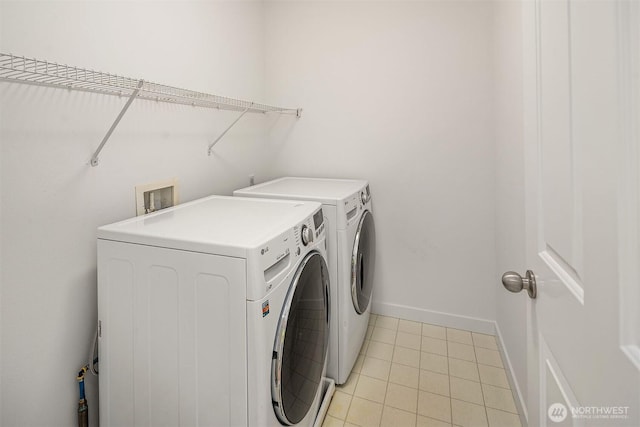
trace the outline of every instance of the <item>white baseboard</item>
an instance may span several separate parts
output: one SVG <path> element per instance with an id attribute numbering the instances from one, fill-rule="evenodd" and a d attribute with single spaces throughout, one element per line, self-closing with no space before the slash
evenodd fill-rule
<path id="1" fill-rule="evenodd" d="M 516 406 L 520 415 L 522 425 L 527 426 L 528 415 L 526 405 L 524 401 L 520 386 L 514 374 L 513 367 L 501 333 L 496 321 L 423 309 L 402 305 L 374 302 L 372 304 L 372 313 L 425 323 L 454 328 L 468 330 L 473 332 L 496 335 L 499 350 L 506 365 L 505 370 L 512 390 L 515 391 L 515 399 Z"/>
<path id="2" fill-rule="evenodd" d="M 499 327 L 497 323 L 495 325 L 496 333 L 495 333 L 499 349 L 506 366 L 505 368 L 511 389 L 515 391 L 515 402 L 521 421 L 522 426 L 528 426 L 528 414 L 527 407 L 522 394 L 520 386 L 514 374 L 513 367 Z"/>
<path id="3" fill-rule="evenodd" d="M 441 312 L 394 304 L 373 302 L 372 307 L 372 313 L 395 317 L 404 319 L 448 327 L 467 330 L 475 332 L 494 335 L 496 331 L 496 326 L 495 321 Z"/>

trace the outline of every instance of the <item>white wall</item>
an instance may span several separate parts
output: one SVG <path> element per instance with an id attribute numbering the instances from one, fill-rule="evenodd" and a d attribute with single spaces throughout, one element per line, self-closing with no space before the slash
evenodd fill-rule
<path id="1" fill-rule="evenodd" d="M 494 28 L 495 87 L 496 149 L 495 167 L 496 173 L 496 275 L 495 280 L 496 320 L 501 337 L 505 346 L 510 366 L 517 382 L 517 391 L 525 403 L 527 390 L 526 305 L 527 299 L 526 293 L 513 294 L 505 290 L 501 284 L 501 274 L 512 269 L 523 275 L 527 268 L 525 256 L 526 240 L 525 230 L 524 145 L 523 123 L 522 8 L 520 2 L 503 1 L 495 3 Z"/>
<path id="2" fill-rule="evenodd" d="M 0 425 L 72 425 L 75 421 L 76 371 L 85 363 L 96 317 L 95 227 L 134 214 L 134 185 L 176 176 L 180 181 L 182 202 L 212 193 L 226 194 L 247 184 L 247 175 L 255 173 L 258 181 L 285 174 L 294 175 L 367 178 L 371 183 L 378 236 L 378 265 L 374 309 L 387 314 L 478 329 L 491 328 L 496 317 L 517 376 L 526 377 L 519 298 L 500 289 L 499 276 L 506 269 L 524 270 L 523 227 L 521 120 L 519 109 L 519 18 L 513 6 L 483 1 L 293 2 L 14 2 L 0 1 L 0 50 L 118 73 L 182 87 L 305 109 L 302 118 L 246 116 L 216 147 L 216 156 L 206 157 L 206 145 L 233 120 L 236 114 L 136 101 L 105 148 L 97 169 L 85 164 L 124 103 L 124 99 L 13 84 L 0 83 L 0 318 L 1 332 Z M 91 424 L 97 425 L 96 381 L 89 380 Z"/>
<path id="3" fill-rule="evenodd" d="M 425 1 L 421 2 L 317 2 L 275 1 L 266 3 L 266 96 L 274 102 L 304 107 L 303 118 L 295 126 L 277 121 L 270 126 L 270 136 L 278 158 L 271 175 L 296 175 L 367 178 L 373 191 L 378 247 L 374 311 L 427 321 L 460 321 L 459 326 L 474 327 L 482 324 L 492 331 L 493 325 L 464 318 L 495 320 L 495 258 L 494 225 L 495 207 L 493 89 L 492 2 Z M 437 314 L 443 312 L 462 317 Z"/>
<path id="4" fill-rule="evenodd" d="M 135 215 L 134 185 L 177 176 L 181 185 L 182 202 L 212 193 L 230 194 L 233 189 L 248 185 L 248 174 L 264 175 L 269 166 L 270 152 L 264 147 L 265 123 L 263 116 L 248 115 L 215 147 L 215 156 L 206 156 L 207 146 L 238 114 L 142 101 L 135 101 L 103 151 L 98 168 L 86 164 L 126 99 L 47 88 L 4 83 L 0 84 L 0 177 L 1 265 L 1 308 L 2 338 L 0 426 L 75 426 L 77 394 L 76 374 L 87 358 L 96 319 L 96 292 L 95 227 Z M 1 2 L 0 51 L 52 60 L 212 93 L 264 101 L 263 5 L 259 2 Z M 88 382 L 91 423 L 97 425 L 97 381 L 93 377 Z"/>

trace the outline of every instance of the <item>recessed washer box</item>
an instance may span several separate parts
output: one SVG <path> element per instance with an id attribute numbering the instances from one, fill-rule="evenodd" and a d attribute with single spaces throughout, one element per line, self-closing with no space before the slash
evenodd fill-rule
<path id="1" fill-rule="evenodd" d="M 136 216 L 150 213 L 173 206 L 178 204 L 178 181 L 175 177 L 167 180 L 154 182 L 149 184 L 139 185 L 135 187 L 136 195 Z"/>

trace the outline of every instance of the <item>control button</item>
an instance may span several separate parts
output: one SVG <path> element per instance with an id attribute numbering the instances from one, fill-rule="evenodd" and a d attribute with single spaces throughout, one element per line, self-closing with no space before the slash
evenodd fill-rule
<path id="1" fill-rule="evenodd" d="M 366 195 L 364 191 L 362 191 L 361 194 L 360 193 L 362 203 L 365 204 L 367 203 L 367 199 Z"/>
<path id="2" fill-rule="evenodd" d="M 304 246 L 306 246 L 310 243 L 313 242 L 313 232 L 310 228 L 305 225 L 303 225 L 301 231 L 301 239 Z"/>
<path id="3" fill-rule="evenodd" d="M 296 255 L 300 255 L 301 251 L 300 247 L 297 247 L 296 254 Z"/>

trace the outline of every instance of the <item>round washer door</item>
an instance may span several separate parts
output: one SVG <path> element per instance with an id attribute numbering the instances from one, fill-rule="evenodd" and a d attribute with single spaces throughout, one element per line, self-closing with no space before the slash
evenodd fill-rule
<path id="1" fill-rule="evenodd" d="M 280 422 L 286 425 L 294 425 L 301 421 L 307 414 L 313 403 L 317 391 L 322 385 L 322 376 L 328 349 L 329 315 L 329 274 L 325 259 L 317 252 L 311 252 L 301 262 L 290 287 L 280 316 L 275 343 L 272 364 L 272 399 L 275 412 Z"/>
<path id="2" fill-rule="evenodd" d="M 356 234 L 354 244 L 351 265 L 351 289 L 353 305 L 357 313 L 361 314 L 365 312 L 369 305 L 372 293 L 375 256 L 375 231 L 373 217 L 370 211 L 365 210 L 361 217 Z"/>

